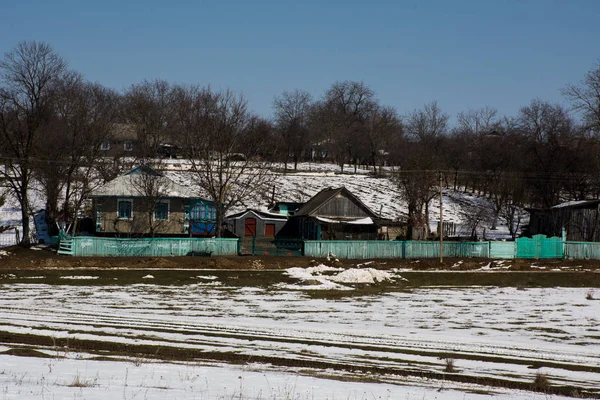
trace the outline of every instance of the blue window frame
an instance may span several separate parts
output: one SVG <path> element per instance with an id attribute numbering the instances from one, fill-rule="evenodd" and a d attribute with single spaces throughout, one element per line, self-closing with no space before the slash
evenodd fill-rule
<path id="1" fill-rule="evenodd" d="M 165 202 L 156 203 L 154 216 L 155 220 L 161 221 L 168 220 L 169 212 L 169 204 Z"/>
<path id="2" fill-rule="evenodd" d="M 132 217 L 132 205 L 133 201 L 130 199 L 121 199 L 119 200 L 118 201 L 118 218 L 121 219 L 131 219 Z"/>

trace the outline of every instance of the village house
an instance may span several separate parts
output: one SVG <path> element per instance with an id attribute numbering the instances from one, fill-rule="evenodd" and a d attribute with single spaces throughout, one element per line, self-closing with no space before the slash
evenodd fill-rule
<path id="1" fill-rule="evenodd" d="M 156 138 L 146 137 L 146 142 L 143 141 L 137 131 L 135 125 L 123 123 L 117 123 L 112 126 L 111 132 L 101 144 L 100 149 L 105 157 L 136 157 L 144 154 L 144 149 L 151 148 L 156 149 L 151 152 L 159 158 L 177 158 L 180 152 L 180 148 L 173 142 L 172 138 L 166 137 L 162 137 Z M 156 144 L 148 143 L 155 140 Z"/>
<path id="2" fill-rule="evenodd" d="M 352 193 L 344 187 L 338 188 L 328 188 L 319 192 L 307 202 L 289 219 L 276 236 L 280 238 L 295 238 L 309 240 L 378 240 L 378 226 L 376 222 L 378 216 Z"/>
<path id="3" fill-rule="evenodd" d="M 189 188 L 178 184 L 159 172 L 147 166 L 143 165 L 138 167 L 127 173 L 118 177 L 93 191 L 89 196 L 92 200 L 92 214 L 95 218 L 96 236 L 215 236 L 216 210 L 212 201 L 200 198 Z"/>

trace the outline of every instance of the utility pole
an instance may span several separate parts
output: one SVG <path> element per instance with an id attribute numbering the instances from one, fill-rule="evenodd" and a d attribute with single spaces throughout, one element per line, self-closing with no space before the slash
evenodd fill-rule
<path id="1" fill-rule="evenodd" d="M 443 263 L 443 205 L 442 188 L 443 182 L 442 173 L 440 170 L 439 175 L 439 192 L 440 212 L 439 210 L 440 215 L 439 228 L 440 250 L 440 263 Z"/>

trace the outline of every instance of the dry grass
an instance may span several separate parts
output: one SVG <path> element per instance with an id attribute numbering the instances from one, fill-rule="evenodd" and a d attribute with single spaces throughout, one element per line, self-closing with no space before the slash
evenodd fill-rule
<path id="1" fill-rule="evenodd" d="M 444 359 L 445 365 L 444 371 L 448 373 L 452 373 L 457 372 L 457 370 L 455 366 L 455 360 L 452 358 L 446 358 Z"/>

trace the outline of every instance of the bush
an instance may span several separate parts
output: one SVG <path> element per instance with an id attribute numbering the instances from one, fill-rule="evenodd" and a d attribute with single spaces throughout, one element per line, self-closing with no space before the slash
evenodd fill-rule
<path id="1" fill-rule="evenodd" d="M 547 375 L 541 372 L 537 372 L 533 383 L 534 389 L 541 391 L 547 391 L 550 387 L 550 383 L 548 379 Z"/>

